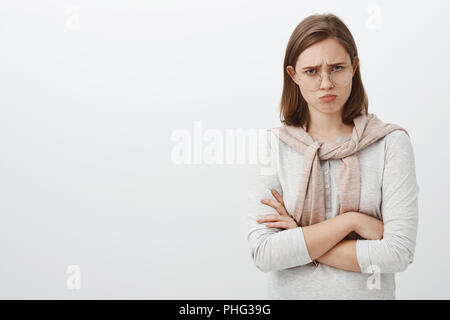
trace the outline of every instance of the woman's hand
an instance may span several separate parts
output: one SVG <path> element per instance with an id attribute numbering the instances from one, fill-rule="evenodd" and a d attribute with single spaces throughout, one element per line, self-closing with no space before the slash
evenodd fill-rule
<path id="1" fill-rule="evenodd" d="M 383 237 L 384 229 L 384 225 L 383 221 L 371 216 L 358 212 L 352 212 L 354 215 L 355 226 L 354 231 L 358 234 L 365 239 L 370 240 L 381 240 Z"/>
<path id="2" fill-rule="evenodd" d="M 285 207 L 284 201 L 283 200 L 276 190 L 272 189 L 271 191 L 274 196 L 276 200 L 268 199 L 262 199 L 261 202 L 272 207 L 277 210 L 279 214 L 269 215 L 259 218 L 256 221 L 259 223 L 268 222 L 272 222 L 265 225 L 268 227 L 288 229 L 297 228 L 298 226 L 294 219 L 290 216 Z"/>

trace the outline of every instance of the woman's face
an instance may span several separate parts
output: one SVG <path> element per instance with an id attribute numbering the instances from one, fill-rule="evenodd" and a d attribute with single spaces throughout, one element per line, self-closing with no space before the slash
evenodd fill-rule
<path id="1" fill-rule="evenodd" d="M 350 95 L 352 87 L 352 81 L 351 81 L 358 64 L 358 57 L 355 57 L 353 65 L 351 65 L 351 60 L 349 55 L 343 46 L 335 38 L 328 38 L 306 48 L 299 56 L 294 71 L 292 66 L 288 66 L 288 72 L 295 83 L 299 85 L 302 96 L 307 101 L 310 112 L 314 111 L 328 114 L 341 112 L 344 105 Z M 345 85 L 335 85 L 328 76 L 331 71 L 340 72 L 348 72 L 349 77 L 349 81 L 345 82 Z M 308 81 L 307 77 L 314 74 L 322 74 L 322 80 L 316 75 L 318 85 L 314 89 L 306 85 L 304 80 Z M 329 101 L 319 99 L 328 94 L 337 96 L 334 100 Z M 340 63 L 337 67 L 330 65 Z M 334 77 L 338 80 L 338 75 Z"/>

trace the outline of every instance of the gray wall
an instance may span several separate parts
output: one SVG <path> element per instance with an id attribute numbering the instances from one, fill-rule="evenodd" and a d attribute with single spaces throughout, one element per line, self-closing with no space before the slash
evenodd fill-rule
<path id="1" fill-rule="evenodd" d="M 363 81 L 369 96 L 369 110 L 385 121 L 400 124 L 409 131 L 414 146 L 420 193 L 419 230 L 414 264 L 397 276 L 397 297 L 401 299 L 450 298 L 449 252 L 450 234 L 447 230 L 450 222 L 448 195 L 450 175 L 449 170 L 450 103 L 448 98 L 450 6 L 449 1 L 322 1 L 316 5 L 301 1 L 168 1 L 164 0 L 138 1 L 1 1 L 0 11 L 0 298 L 52 298 L 225 299 L 264 298 L 266 275 L 253 266 L 245 234 L 248 159 L 241 163 L 231 158 L 242 151 L 228 152 L 231 162 L 207 164 L 208 137 L 233 143 L 226 130 L 266 128 L 279 125 L 278 108 L 282 83 L 282 66 L 286 44 L 293 29 L 307 15 L 329 11 L 338 15 L 348 24 L 358 45 Z M 180 135 L 192 138 L 193 155 L 199 155 L 200 163 L 179 162 L 176 152 Z"/>

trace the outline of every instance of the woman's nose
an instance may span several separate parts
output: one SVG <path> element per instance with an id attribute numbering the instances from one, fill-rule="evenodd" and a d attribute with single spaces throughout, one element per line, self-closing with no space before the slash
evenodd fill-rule
<path id="1" fill-rule="evenodd" d="M 330 75 L 328 74 L 322 74 L 322 76 L 320 80 L 320 87 L 321 89 L 325 89 L 332 88 L 334 85 L 330 79 Z"/>

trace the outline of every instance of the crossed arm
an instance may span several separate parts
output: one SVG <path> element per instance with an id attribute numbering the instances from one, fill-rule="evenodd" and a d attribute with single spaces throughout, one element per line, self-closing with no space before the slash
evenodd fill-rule
<path id="1" fill-rule="evenodd" d="M 389 209 L 384 218 L 388 223 L 385 230 L 384 222 L 378 219 L 359 212 L 347 212 L 313 225 L 298 227 L 293 219 L 286 210 L 282 197 L 273 189 L 272 193 L 277 200 L 267 199 L 260 201 L 276 209 L 279 214 L 273 215 L 266 215 L 256 220 L 260 223 L 270 221 L 276 221 L 265 226 L 273 228 L 296 229 L 292 231 L 303 232 L 304 246 L 311 260 L 315 261 L 341 269 L 349 271 L 368 273 L 372 273 L 372 267 L 376 267 L 380 273 L 392 273 L 404 271 L 413 260 L 415 245 L 415 239 L 417 231 L 417 199 L 418 187 L 414 184 L 409 188 L 405 188 L 404 193 L 413 199 L 407 202 L 407 206 L 398 204 L 394 207 L 382 207 Z M 364 240 L 342 240 L 353 231 L 360 235 Z M 401 215 L 402 219 L 397 218 Z"/>
<path id="2" fill-rule="evenodd" d="M 375 238 L 382 236 L 382 231 L 372 217 L 362 218 L 359 213 L 353 212 L 348 212 L 316 224 L 304 227 L 297 232 L 303 232 L 304 237 L 308 252 L 312 260 L 341 269 L 357 272 L 361 272 L 356 253 L 356 240 L 342 240 L 351 232 L 357 230 L 369 237 L 371 236 Z M 268 222 L 267 227 L 281 227 L 286 229 L 297 228 L 296 223 L 288 213 L 284 205 L 282 197 L 275 190 L 271 190 L 276 200 L 265 199 L 261 202 L 276 209 L 279 215 L 268 215 L 257 220 L 259 223 Z M 365 221 L 367 228 L 363 230 L 357 227 Z M 272 220 L 277 222 L 270 223 Z"/>
<path id="3" fill-rule="evenodd" d="M 361 272 L 360 266 L 359 266 L 356 253 L 356 240 L 343 240 L 316 260 L 321 263 L 345 270 L 357 272 Z"/>

